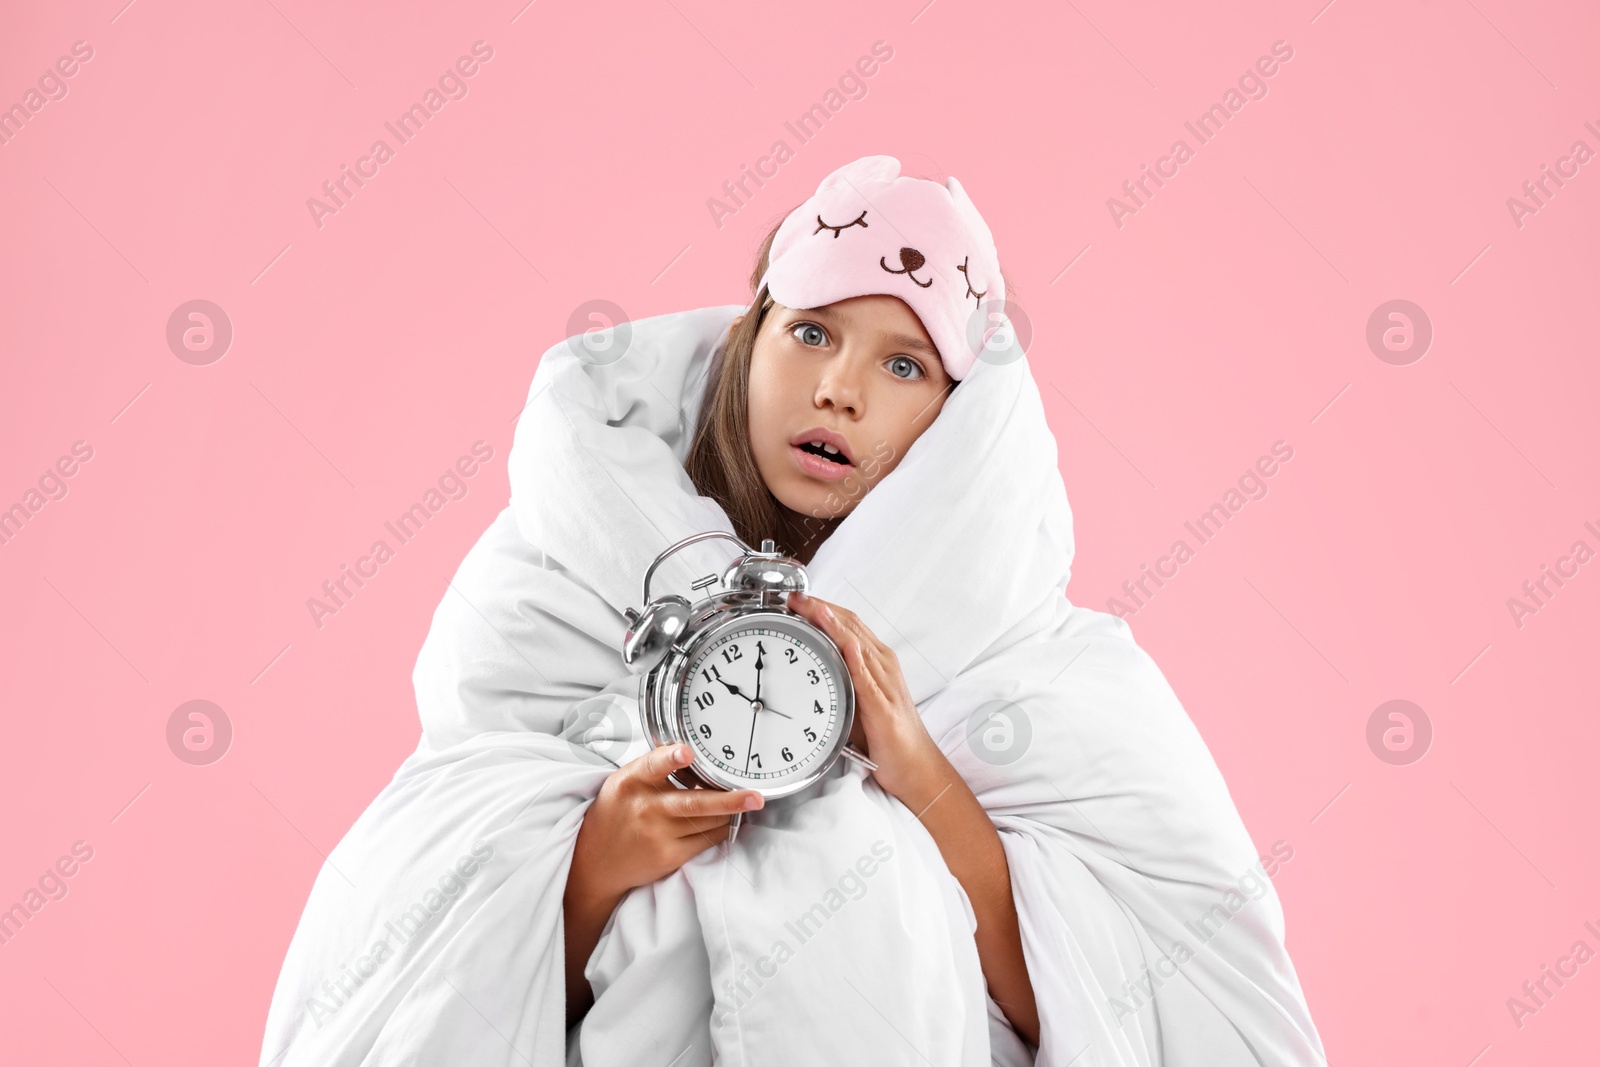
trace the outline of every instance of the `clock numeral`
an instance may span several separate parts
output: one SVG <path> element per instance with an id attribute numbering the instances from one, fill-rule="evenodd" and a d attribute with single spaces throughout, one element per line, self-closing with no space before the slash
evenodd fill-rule
<path id="1" fill-rule="evenodd" d="M 810 727 L 806 727 L 803 732 L 808 742 L 815 742 L 817 738 L 816 734 Z"/>
<path id="2" fill-rule="evenodd" d="M 742 658 L 742 652 L 738 645 L 732 645 L 722 653 L 725 661 L 730 663 L 734 661 Z"/>
<path id="3" fill-rule="evenodd" d="M 699 729 L 702 736 L 709 739 L 712 735 L 712 730 L 709 724 L 700 724 Z"/>
<path id="4" fill-rule="evenodd" d="M 806 673 L 809 677 L 813 685 L 820 683 L 820 677 L 815 669 L 808 669 Z"/>
<path id="5" fill-rule="evenodd" d="M 734 759 L 735 755 L 734 751 L 730 745 L 724 745 L 722 748 L 722 753 L 724 757 L 730 760 Z"/>
<path id="6" fill-rule="evenodd" d="M 794 757 L 788 746 L 781 749 L 781 756 L 785 762 L 793 762 Z"/>
<path id="7" fill-rule="evenodd" d="M 752 753 L 752 758 L 758 768 L 762 767 L 761 759 L 759 753 Z"/>
<path id="8" fill-rule="evenodd" d="M 814 714 L 823 714 L 824 710 L 819 701 L 814 701 Z"/>
<path id="9" fill-rule="evenodd" d="M 709 669 L 709 671 L 702 669 L 702 675 L 708 685 L 712 684 L 721 680 L 719 670 L 716 665 L 712 665 Z"/>
<path id="10" fill-rule="evenodd" d="M 758 640 L 757 642 L 758 654 L 764 655 L 765 653 L 764 645 Z"/>
<path id="11" fill-rule="evenodd" d="M 784 651 L 787 657 L 787 661 L 792 664 L 797 662 L 797 652 L 792 648 L 785 648 Z"/>
<path id="12" fill-rule="evenodd" d="M 695 697 L 695 701 L 697 708 L 702 710 L 710 706 L 714 703 L 714 693 L 710 691 L 706 691 Z"/>

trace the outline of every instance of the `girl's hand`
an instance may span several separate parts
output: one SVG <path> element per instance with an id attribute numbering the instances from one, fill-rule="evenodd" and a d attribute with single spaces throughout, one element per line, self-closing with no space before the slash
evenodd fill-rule
<path id="1" fill-rule="evenodd" d="M 755 790 L 680 789 L 667 780 L 669 773 L 691 762 L 688 745 L 663 745 L 625 764 L 606 779 L 592 805 L 586 810 L 575 847 L 568 884 L 601 899 L 617 900 L 633 887 L 649 884 L 677 870 L 692 857 L 726 839 L 732 813 L 759 809 L 765 801 Z"/>
<path id="2" fill-rule="evenodd" d="M 978 921 L 974 936 L 988 988 L 1017 1033 L 1037 1051 L 1041 1035 L 1038 1008 L 1026 962 L 1004 846 L 987 811 L 930 736 L 907 689 L 895 652 L 880 642 L 853 612 L 801 594 L 791 593 L 787 605 L 820 628 L 841 649 L 855 687 L 857 715 L 851 738 L 879 766 L 874 778 L 922 822 L 937 845 L 948 868 L 964 889 Z"/>
<path id="3" fill-rule="evenodd" d="M 855 613 L 826 601 L 800 593 L 790 593 L 787 606 L 821 629 L 841 649 L 854 686 L 856 715 L 850 741 L 878 765 L 873 775 L 883 789 L 913 809 L 929 783 L 948 763 L 929 733 L 908 691 L 895 651 L 881 642 Z"/>
<path id="4" fill-rule="evenodd" d="M 626 763 L 605 780 L 594 802 L 586 809 L 577 838 L 563 897 L 568 1027 L 582 1017 L 594 999 L 584 971 L 607 922 L 625 894 L 634 887 L 649 884 L 677 870 L 692 857 L 726 839 L 733 812 L 760 809 L 764 799 L 753 790 L 680 789 L 668 781 L 669 773 L 691 762 L 688 745 L 666 745 Z"/>

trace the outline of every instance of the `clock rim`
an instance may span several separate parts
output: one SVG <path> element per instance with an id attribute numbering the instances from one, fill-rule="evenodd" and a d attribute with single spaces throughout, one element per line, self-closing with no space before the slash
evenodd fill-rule
<path id="1" fill-rule="evenodd" d="M 689 742 L 694 760 L 675 774 L 679 785 L 697 784 L 726 791 L 754 790 L 770 801 L 787 797 L 807 789 L 826 776 L 841 757 L 853 729 L 855 709 L 854 686 L 842 653 L 828 635 L 798 614 L 770 605 L 745 604 L 720 608 L 700 626 L 692 629 L 688 644 L 673 644 L 657 670 L 646 676 L 645 723 L 653 746 Z M 812 645 L 840 680 L 841 727 L 828 750 L 811 770 L 779 785 L 768 786 L 727 775 L 707 763 L 686 735 L 680 698 L 688 667 L 698 651 L 728 630 L 759 625 L 761 617 L 769 617 L 783 627 L 794 628 L 815 639 Z"/>

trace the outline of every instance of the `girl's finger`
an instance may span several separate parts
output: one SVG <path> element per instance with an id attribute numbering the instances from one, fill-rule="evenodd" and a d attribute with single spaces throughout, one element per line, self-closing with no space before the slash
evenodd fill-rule
<path id="1" fill-rule="evenodd" d="M 813 623 L 831 634 L 835 624 L 835 618 L 830 611 L 827 602 L 815 597 L 796 591 L 789 594 L 787 606 Z"/>
<path id="2" fill-rule="evenodd" d="M 876 675 L 886 661 L 883 653 L 888 650 L 858 616 L 844 608 L 833 609 L 827 602 L 805 594 L 793 593 L 791 597 L 791 607 L 822 628 L 846 656 L 846 662 L 858 684 L 868 682 L 881 691 L 884 685 Z M 847 649 L 853 643 L 858 650 L 853 660 Z"/>
<path id="3" fill-rule="evenodd" d="M 718 789 L 698 789 L 682 791 L 676 794 L 662 797 L 663 809 L 668 815 L 680 819 L 730 815 L 736 812 L 757 810 L 763 803 L 761 795 L 752 790 L 725 791 Z"/>
<path id="4" fill-rule="evenodd" d="M 798 592 L 790 594 L 790 607 L 824 632 L 843 653 L 845 644 L 853 632 L 845 623 L 842 617 L 843 609 L 834 612 L 827 602 Z"/>
<path id="5" fill-rule="evenodd" d="M 829 632 L 856 632 L 853 623 L 858 622 L 853 613 L 842 607 L 816 597 L 796 592 L 791 595 L 790 607 Z"/>
<path id="6" fill-rule="evenodd" d="M 695 836 L 703 833 L 708 834 L 720 827 L 725 827 L 731 822 L 731 815 L 712 815 L 706 816 L 686 818 L 677 821 L 676 827 L 680 832 L 676 835 L 680 837 Z"/>
<path id="7" fill-rule="evenodd" d="M 803 594 L 794 594 L 797 598 L 796 610 L 816 624 L 838 644 L 846 635 L 863 636 L 859 621 L 851 612 L 841 607 L 836 607 L 823 600 Z"/>
<path id="8" fill-rule="evenodd" d="M 863 638 L 863 642 L 869 653 L 876 658 L 887 660 L 888 656 L 892 653 L 892 649 L 882 641 L 878 637 L 867 625 L 858 618 L 857 622 L 859 633 Z"/>
<path id="9" fill-rule="evenodd" d="M 859 639 L 852 637 L 847 640 L 845 653 L 852 677 L 859 695 L 865 695 L 872 699 L 883 692 L 883 685 L 878 677 L 873 664 L 868 661 L 865 651 Z"/>
<path id="10" fill-rule="evenodd" d="M 683 849 L 685 854 L 684 862 L 706 850 L 721 844 L 727 839 L 729 832 L 726 822 L 722 827 L 698 833 L 693 833 L 678 839 L 679 847 Z"/>
<path id="11" fill-rule="evenodd" d="M 882 654 L 887 648 L 868 625 L 855 613 L 842 608 L 837 608 L 833 612 L 839 627 L 859 639 L 868 654 Z"/>
<path id="12" fill-rule="evenodd" d="M 668 776 L 674 771 L 688 764 L 692 760 L 688 745 L 679 744 L 660 746 L 641 756 L 623 768 L 631 778 L 665 788 Z"/>

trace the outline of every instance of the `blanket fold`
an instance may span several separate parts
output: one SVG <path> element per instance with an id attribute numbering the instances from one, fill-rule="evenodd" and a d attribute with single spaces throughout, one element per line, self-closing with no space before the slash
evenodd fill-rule
<path id="1" fill-rule="evenodd" d="M 262 1067 L 457 1063 L 578 1067 L 813 1064 L 1054 1065 L 1322 1064 L 1325 1059 L 1284 944 L 1283 913 L 1213 759 L 1161 672 L 1118 618 L 1070 604 L 1071 515 L 1041 401 L 1025 355 L 1014 351 L 978 362 L 904 457 L 822 544 L 808 568 L 813 594 L 855 610 L 895 652 L 931 734 L 992 816 L 1005 850 L 1043 1032 L 1038 1050 L 1026 1047 L 987 993 L 973 937 L 975 914 L 923 824 L 855 765 L 843 761 L 806 801 L 749 814 L 734 849 L 711 849 L 621 901 L 586 967 L 597 1001 L 580 1026 L 566 1032 L 562 893 L 582 815 L 609 772 L 648 749 L 639 719 L 640 680 L 624 670 L 619 647 L 646 568 L 664 547 L 698 531 L 733 528 L 715 501 L 697 494 L 683 467 L 713 356 L 742 305 L 669 314 L 634 322 L 622 356 L 601 364 L 574 341 L 553 346 L 539 363 L 508 461 L 512 496 L 447 585 L 412 674 L 423 734 L 415 751 L 327 858 L 288 951 L 267 1020 Z M 657 570 L 652 593 L 681 592 L 733 559 L 733 545 L 716 539 L 682 550 Z"/>

